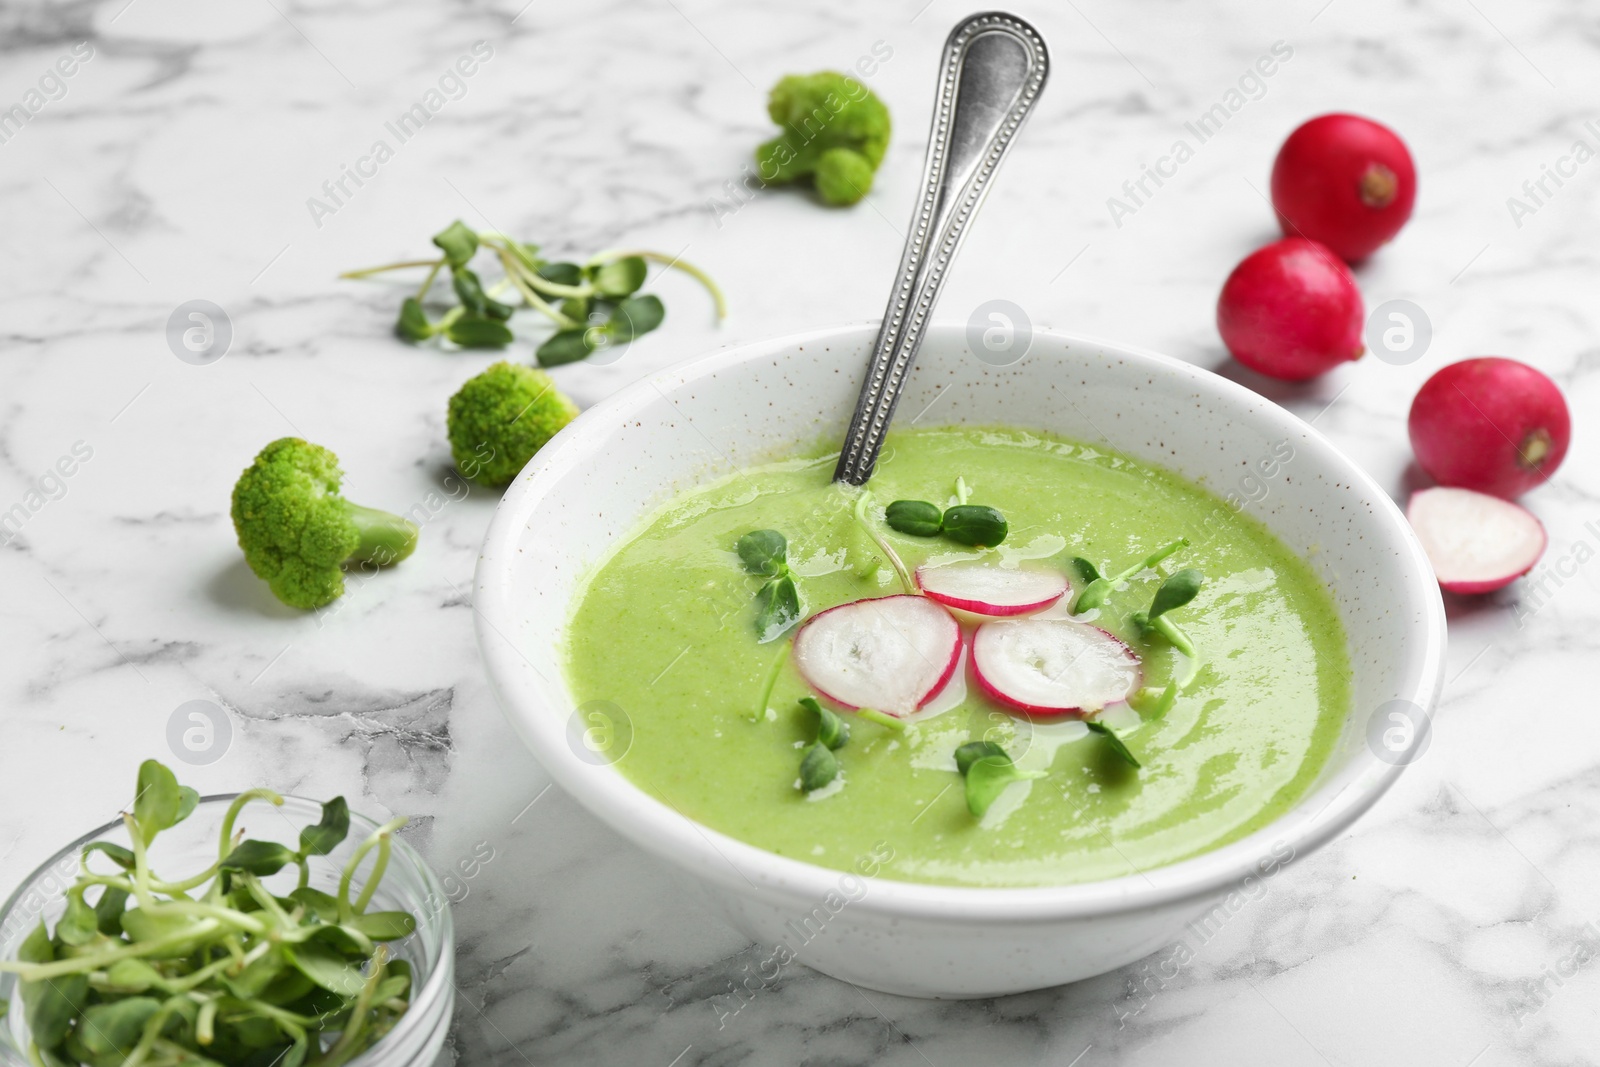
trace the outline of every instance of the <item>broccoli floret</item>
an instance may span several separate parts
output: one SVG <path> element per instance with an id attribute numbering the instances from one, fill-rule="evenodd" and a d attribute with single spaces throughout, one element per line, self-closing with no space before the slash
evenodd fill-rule
<path id="1" fill-rule="evenodd" d="M 334 452 L 298 438 L 286 437 L 266 445 L 239 478 L 232 495 L 232 518 L 240 546 L 252 571 L 287 605 L 308 610 L 324 606 L 344 593 L 344 563 L 370 563 L 381 567 L 405 559 L 415 547 L 419 527 L 395 514 L 351 504 L 340 495 L 341 472 Z"/>
<path id="2" fill-rule="evenodd" d="M 820 198 L 828 204 L 843 205 L 856 203 L 870 190 L 874 172 L 884 157 L 891 133 L 890 115 L 883 102 L 860 82 L 838 72 L 821 72 L 809 75 L 790 75 L 780 80 L 771 91 L 767 108 L 773 121 L 786 129 L 783 134 L 757 148 L 758 175 L 766 182 L 780 184 L 811 177 Z"/>
<path id="3" fill-rule="evenodd" d="M 448 403 L 448 434 L 456 467 L 467 477 L 496 488 L 510 483 L 540 448 L 578 415 L 578 406 L 556 389 L 553 379 L 543 371 L 502 361 L 467 381 Z"/>

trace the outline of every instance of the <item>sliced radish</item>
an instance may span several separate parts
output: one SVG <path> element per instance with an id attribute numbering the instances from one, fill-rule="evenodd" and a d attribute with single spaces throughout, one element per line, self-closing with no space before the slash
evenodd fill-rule
<path id="1" fill-rule="evenodd" d="M 962 652 L 960 626 L 946 609 L 923 595 L 896 595 L 853 602 L 820 612 L 803 625 L 794 638 L 793 663 L 808 683 L 829 699 L 847 708 L 872 708 L 898 717 L 912 714 L 939 693 L 952 677 Z"/>
<path id="2" fill-rule="evenodd" d="M 1547 534 L 1537 517 L 1515 503 L 1468 489 L 1439 487 L 1417 491 L 1410 500 L 1406 514 L 1433 566 L 1441 588 L 1454 593 L 1475 594 L 1498 590 L 1529 571 L 1541 557 L 1547 545 Z"/>
<path id="3" fill-rule="evenodd" d="M 917 585 L 930 597 L 950 607 L 986 616 L 1001 617 L 1028 614 L 1048 607 L 1060 599 L 1070 588 L 1065 576 L 1058 572 L 1017 568 L 1009 569 L 981 562 L 969 561 L 939 566 L 921 566 L 916 572 Z"/>
<path id="4" fill-rule="evenodd" d="M 1073 620 L 1058 619 L 1010 619 L 986 623 L 978 627 L 971 643 L 974 674 L 980 688 L 995 701 L 1030 714 L 1053 715 L 1098 709 L 1125 700 L 1138 687 L 1141 676 L 1140 660 L 1122 641 L 1100 628 Z"/>

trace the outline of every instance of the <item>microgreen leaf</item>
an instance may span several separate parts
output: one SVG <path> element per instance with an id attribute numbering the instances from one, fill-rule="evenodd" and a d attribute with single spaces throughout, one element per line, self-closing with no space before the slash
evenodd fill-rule
<path id="1" fill-rule="evenodd" d="M 1023 771 L 1017 768 L 1009 756 L 1002 754 L 981 756 L 970 763 L 965 774 L 965 794 L 970 814 L 981 818 L 1006 788 L 1014 782 L 1041 778 L 1046 775 L 1041 771 Z"/>
<path id="2" fill-rule="evenodd" d="M 613 344 L 623 344 L 659 327 L 664 319 L 664 307 L 659 299 L 652 295 L 631 296 L 621 301 L 612 312 L 604 327 L 605 333 Z"/>
<path id="3" fill-rule="evenodd" d="M 173 825 L 180 824 L 192 814 L 199 804 L 200 796 L 196 790 L 187 786 L 179 786 L 180 799 L 178 811 L 173 821 Z"/>
<path id="4" fill-rule="evenodd" d="M 798 590 L 792 578 L 786 575 L 767 583 L 757 594 L 758 611 L 755 625 L 759 643 L 767 643 L 778 638 L 799 621 L 801 612 Z"/>
<path id="5" fill-rule="evenodd" d="M 1008 525 L 1003 515 L 994 508 L 981 505 L 958 505 L 945 511 L 943 518 L 943 532 L 946 537 L 961 544 L 977 547 L 994 547 L 1003 542 L 1008 532 Z"/>
<path id="6" fill-rule="evenodd" d="M 799 704 L 815 715 L 818 723 L 817 740 L 831 750 L 837 750 L 848 742 L 850 735 L 849 724 L 830 710 L 823 707 L 814 697 L 807 696 L 799 699 Z"/>
<path id="7" fill-rule="evenodd" d="M 88 975 L 79 973 L 46 980 L 19 983 L 19 992 L 24 1005 L 24 1016 L 33 1041 L 41 1048 L 55 1048 L 66 1038 L 73 1021 L 82 1013 L 88 1002 L 89 992 Z"/>
<path id="8" fill-rule="evenodd" d="M 354 927 L 369 939 L 386 941 L 403 939 L 416 931 L 416 921 L 412 915 L 403 911 L 365 912 L 355 916 L 351 922 Z"/>
<path id="9" fill-rule="evenodd" d="M 97 841 L 86 844 L 82 850 L 81 855 L 85 861 L 92 852 L 98 851 L 103 853 L 116 864 L 125 870 L 132 870 L 136 862 L 135 854 L 130 850 L 122 846 L 109 842 Z"/>
<path id="10" fill-rule="evenodd" d="M 452 287 L 469 314 L 500 321 L 508 320 L 515 309 L 511 306 L 497 301 L 487 295 L 478 276 L 468 268 L 457 266 L 452 271 Z"/>
<path id="11" fill-rule="evenodd" d="M 1199 592 L 1203 583 L 1203 575 L 1198 569 L 1187 568 L 1177 572 L 1162 583 L 1156 592 L 1147 615 L 1152 622 L 1168 611 L 1184 606 L 1193 600 Z"/>
<path id="12" fill-rule="evenodd" d="M 583 283 L 583 272 L 581 267 L 575 263 L 565 262 L 548 262 L 538 267 L 537 274 L 546 281 L 559 285 L 576 287 Z"/>
<path id="13" fill-rule="evenodd" d="M 837 759 L 827 745 L 819 741 L 810 746 L 801 762 L 800 769 L 800 788 L 807 793 L 817 790 L 830 783 L 837 777 L 839 770 Z"/>
<path id="14" fill-rule="evenodd" d="M 260 876 L 268 876 L 276 873 L 286 865 L 296 861 L 296 853 L 285 846 L 275 842 L 255 840 L 245 840 L 233 849 L 220 863 L 224 869 L 241 871 Z"/>
<path id="15" fill-rule="evenodd" d="M 588 328 L 577 328 L 558 331 L 542 343 L 536 351 L 537 360 L 542 367 L 549 367 L 563 365 L 585 359 L 593 350 L 588 338 Z"/>
<path id="16" fill-rule="evenodd" d="M 939 507 L 926 501 L 908 500 L 897 500 L 887 506 L 884 520 L 893 529 L 904 534 L 921 537 L 935 537 L 943 530 L 943 513 Z"/>
<path id="17" fill-rule="evenodd" d="M 617 299 L 629 296 L 640 288 L 647 276 L 647 265 L 644 259 L 638 256 L 625 256 L 592 268 L 589 273 L 596 292 L 603 297 Z"/>
<path id="18" fill-rule="evenodd" d="M 140 765 L 134 808 L 134 819 L 147 846 L 159 832 L 175 824 L 182 802 L 180 788 L 171 770 L 155 760 L 146 760 Z"/>
<path id="19" fill-rule="evenodd" d="M 964 776 L 973 762 L 987 756 L 1006 756 L 1005 750 L 996 742 L 984 740 L 966 742 L 954 751 L 958 772 Z"/>
<path id="20" fill-rule="evenodd" d="M 159 972 L 147 962 L 133 957 L 117 961 L 108 970 L 107 975 L 109 982 L 120 991 L 136 993 L 158 986 L 165 981 Z"/>
<path id="21" fill-rule="evenodd" d="M 309 913 L 326 922 L 336 922 L 338 917 L 338 904 L 336 898 L 330 894 L 308 887 L 300 887 L 288 894 L 291 900 L 305 907 Z"/>
<path id="22" fill-rule="evenodd" d="M 366 981 L 358 964 L 347 959 L 335 949 L 319 941 L 308 941 L 294 946 L 285 946 L 283 950 L 293 966 L 319 987 L 345 997 L 353 997 L 358 995 Z"/>
<path id="23" fill-rule="evenodd" d="M 128 891 L 112 886 L 106 886 L 95 906 L 96 922 L 98 931 L 107 936 L 116 937 L 121 931 L 120 919 L 125 910 L 129 895 Z"/>
<path id="24" fill-rule="evenodd" d="M 83 1024 L 77 1030 L 78 1039 L 91 1058 L 97 1060 L 107 1057 L 127 1057 L 139 1042 L 146 1024 L 161 1008 L 161 1002 L 152 997 L 134 996 L 106 1003 L 97 1004 L 86 1009 L 83 1014 Z"/>
<path id="25" fill-rule="evenodd" d="M 350 820 L 347 803 L 341 795 L 322 804 L 320 821 L 315 825 L 302 828 L 299 838 L 300 854 L 304 856 L 327 855 L 345 839 L 349 832 Z"/>
<path id="26" fill-rule="evenodd" d="M 56 928 L 56 936 L 65 944 L 71 946 L 85 945 L 96 938 L 99 932 L 97 918 L 93 909 L 85 902 L 80 892 L 69 893 L 67 908 Z"/>
<path id="27" fill-rule="evenodd" d="M 451 223 L 449 227 L 432 237 L 432 242 L 443 251 L 449 264 L 453 268 L 462 266 L 471 260 L 478 250 L 479 238 L 476 232 L 467 227 L 459 219 Z"/>
<path id="28" fill-rule="evenodd" d="M 492 319 L 468 314 L 456 319 L 445 330 L 445 337 L 463 348 L 503 348 L 514 340 L 511 330 L 502 322 Z"/>
<path id="29" fill-rule="evenodd" d="M 753 575 L 767 577 L 776 576 L 787 571 L 786 553 L 788 541 L 781 532 L 769 529 L 750 531 L 742 536 L 734 546 L 746 571 Z"/>
<path id="30" fill-rule="evenodd" d="M 1093 583 L 1101 580 L 1101 575 L 1097 567 L 1089 559 L 1082 557 L 1073 557 L 1072 564 L 1084 583 Z"/>
<path id="31" fill-rule="evenodd" d="M 420 301 L 413 297 L 408 297 L 403 301 L 395 329 L 397 334 L 404 339 L 420 342 L 431 338 L 436 332 L 436 327 L 429 319 Z"/>
<path id="32" fill-rule="evenodd" d="M 1111 749 L 1117 756 L 1136 769 L 1142 767 L 1140 762 L 1111 728 L 1102 722 L 1092 720 L 1086 722 L 1086 726 L 1092 732 L 1103 736 Z"/>

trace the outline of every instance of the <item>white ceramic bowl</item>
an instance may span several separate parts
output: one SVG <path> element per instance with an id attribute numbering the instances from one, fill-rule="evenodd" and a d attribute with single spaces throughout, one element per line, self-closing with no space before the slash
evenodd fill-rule
<path id="1" fill-rule="evenodd" d="M 980 889 L 869 879 L 864 891 L 841 893 L 841 872 L 769 853 L 699 825 L 641 791 L 578 740 L 584 725 L 564 678 L 560 649 L 577 582 L 651 511 L 680 490 L 821 439 L 842 440 L 876 330 L 855 324 L 713 353 L 651 376 L 588 411 L 550 443 L 508 489 L 489 528 L 475 577 L 479 643 L 489 674 L 511 722 L 558 784 L 614 830 L 687 872 L 724 906 L 732 922 L 760 945 L 796 949 L 799 962 L 864 987 L 913 996 L 976 997 L 1038 989 L 1103 973 L 1171 944 L 1191 919 L 1211 928 L 1286 866 L 1345 829 L 1387 789 L 1407 759 L 1378 745 L 1396 709 L 1430 713 L 1441 686 L 1446 638 L 1442 602 L 1428 562 L 1400 512 L 1377 484 L 1302 420 L 1239 385 L 1180 361 L 1107 343 L 1040 331 L 1023 361 L 1005 368 L 974 357 L 959 325 L 931 328 L 899 407 L 900 424 L 1002 424 L 1045 429 L 1161 464 L 1245 507 L 1312 562 L 1331 588 L 1349 636 L 1354 698 L 1340 743 L 1314 787 L 1298 805 L 1258 833 L 1201 856 L 1115 880 L 1048 888 Z M 625 749 L 627 723 L 617 723 L 614 753 Z"/>

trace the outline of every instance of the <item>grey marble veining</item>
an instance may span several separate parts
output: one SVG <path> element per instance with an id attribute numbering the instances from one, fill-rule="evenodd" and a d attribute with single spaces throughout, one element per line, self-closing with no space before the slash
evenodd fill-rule
<path id="1" fill-rule="evenodd" d="M 1508 204 L 1581 139 L 1599 148 L 1600 27 L 1591 4 L 1350 0 L 1016 3 L 1051 44 L 1053 77 L 964 250 L 939 311 L 956 320 L 995 296 L 1017 301 L 1036 323 L 1143 345 L 1222 370 L 1314 421 L 1399 496 L 1415 483 L 1403 422 L 1410 395 L 1434 368 L 1470 354 L 1511 354 L 1555 375 L 1574 406 L 1578 437 L 1558 480 L 1527 498 L 1551 531 L 1551 551 L 1531 581 L 1481 601 L 1451 601 L 1451 678 L 1430 750 L 1352 833 L 1288 867 L 1223 922 L 1114 975 L 994 1002 L 934 1003 L 879 996 L 794 968 L 746 1003 L 728 998 L 761 957 L 674 875 L 624 843 L 553 788 L 498 715 L 473 649 L 469 581 L 494 495 L 455 478 L 443 437 L 445 397 L 494 356 L 405 347 L 388 334 L 402 282 L 338 282 L 337 271 L 417 253 L 454 216 L 580 253 L 623 242 L 680 253 L 724 281 L 734 314 L 720 329 L 691 281 L 662 278 L 668 323 L 614 365 L 563 368 L 561 384 L 584 405 L 669 362 L 720 345 L 880 314 L 918 181 L 939 42 L 965 8 L 948 0 L 793 4 L 697 0 L 376 4 L 359 0 L 19 0 L 0 7 L 0 111 L 23 99 L 61 58 L 92 51 L 0 145 L 0 510 L 37 500 L 0 550 L 1 880 L 8 884 L 127 800 L 136 757 L 167 754 L 167 721 L 180 703 L 204 698 L 226 709 L 233 739 L 222 760 L 183 771 L 204 792 L 258 783 L 418 817 L 410 832 L 457 899 L 460 997 L 448 1059 L 461 1064 L 1162 1064 L 1574 1064 L 1600 1059 L 1600 729 L 1589 672 L 1600 659 L 1600 466 L 1588 428 L 1599 409 L 1600 161 L 1590 161 L 1525 214 Z M 1417 213 L 1398 241 L 1358 271 L 1368 306 L 1404 296 L 1431 316 L 1433 348 L 1410 367 L 1365 360 L 1305 386 L 1268 382 L 1226 363 L 1212 321 L 1215 293 L 1234 262 L 1276 233 L 1264 195 L 1275 146 L 1304 117 L 1340 108 L 1374 115 L 1407 137 L 1422 175 Z M 397 510 L 433 500 L 416 557 L 311 618 L 279 607 L 241 563 L 226 513 L 231 482 L 263 442 L 298 432 L 339 452 L 353 498 Z M 852 65 L 876 46 L 891 53 L 868 82 L 891 106 L 898 131 L 869 204 L 827 212 L 793 191 L 732 192 L 767 128 L 763 91 L 783 73 Z M 170 311 L 195 297 L 222 305 L 235 330 L 231 351 L 211 367 L 180 363 L 164 341 Z M 401 143 L 386 129 L 480 41 L 492 54 L 416 135 Z M 1203 144 L 1185 130 L 1279 42 L 1293 55 Z M 386 137 L 394 153 L 328 212 L 307 205 Z M 1194 150 L 1172 179 L 1134 205 L 1123 189 L 1184 137 Z M 42 478 L 76 448 L 92 454 L 36 496 Z"/>

